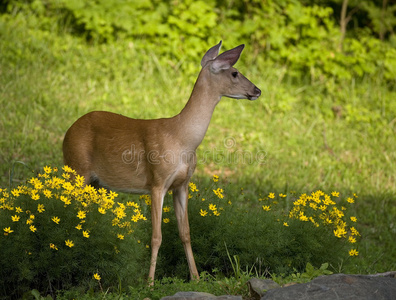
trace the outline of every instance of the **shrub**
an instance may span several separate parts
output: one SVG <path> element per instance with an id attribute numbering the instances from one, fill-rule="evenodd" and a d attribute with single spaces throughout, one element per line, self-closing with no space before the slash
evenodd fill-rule
<path id="1" fill-rule="evenodd" d="M 303 271 L 308 263 L 318 268 L 326 261 L 334 267 L 359 254 L 355 246 L 360 236 L 355 226 L 356 216 L 347 217 L 347 209 L 357 197 L 340 198 L 339 193 L 334 192 L 329 195 L 321 191 L 314 192 L 310 195 L 304 194 L 298 197 L 293 193 L 288 195 L 271 193 L 266 197 L 262 197 L 249 208 L 237 195 L 228 195 L 218 181 L 218 177 L 214 177 L 215 181 L 207 188 L 199 188 L 194 183 L 190 183 L 190 201 L 189 210 L 192 244 L 197 266 L 200 271 L 214 272 L 232 277 L 233 269 L 228 254 L 238 256 L 242 267 L 247 266 L 256 270 L 259 275 L 271 273 L 286 274 Z M 178 237 L 176 222 L 171 206 L 164 205 L 163 243 L 160 250 L 157 271 L 157 276 L 181 276 L 188 279 L 188 269 L 183 248 Z"/>
<path id="2" fill-rule="evenodd" d="M 45 167 L 43 173 L 30 179 L 26 184 L 10 190 L 0 188 L 0 277 L 1 295 L 17 298 L 27 291 L 33 289 L 54 295 L 57 290 L 76 288 L 83 290 L 90 288 L 102 289 L 115 286 L 120 293 L 122 288 L 142 281 L 148 269 L 151 228 L 150 215 L 151 197 L 143 194 L 137 201 L 116 201 L 117 194 L 103 189 L 97 190 L 90 186 L 84 186 L 84 179 L 65 165 L 62 174 L 55 168 Z M 349 257 L 358 256 L 357 247 L 350 247 L 358 241 L 359 233 L 353 224 L 357 221 L 356 216 L 346 217 L 347 207 L 355 201 L 357 195 L 341 200 L 337 191 L 328 195 L 321 191 L 299 196 L 270 193 L 248 206 L 243 200 L 243 195 L 228 195 L 218 177 L 214 176 L 209 184 L 202 188 L 190 181 L 189 188 L 190 205 L 189 210 L 193 249 L 199 270 L 215 274 L 217 278 L 234 275 L 236 269 L 231 257 L 236 258 L 238 272 L 249 265 L 249 275 L 253 269 L 257 276 L 272 274 L 289 274 L 303 271 L 309 262 L 318 269 L 324 261 L 334 266 Z M 178 233 L 172 205 L 168 205 L 170 191 L 163 206 L 163 242 L 160 250 L 156 278 L 173 276 L 188 279 L 188 267 Z"/>
<path id="3" fill-rule="evenodd" d="M 92 187 L 83 185 L 84 179 L 68 167 L 64 167 L 60 177 L 56 168 L 45 167 L 43 173 L 30 179 L 26 184 L 11 190 L 0 189 L 0 227 L 2 232 L 0 239 L 0 295 L 6 295 L 12 298 L 18 298 L 26 291 L 34 288 L 44 292 L 54 294 L 56 290 L 69 288 L 76 285 L 86 290 L 95 281 L 94 274 L 101 277 L 103 286 L 116 286 L 120 283 L 131 284 L 141 273 L 143 261 L 138 261 L 147 250 L 135 237 L 138 223 L 147 220 L 142 214 L 139 205 L 133 202 L 121 203 L 116 200 L 117 194 L 103 189 L 96 190 Z"/>
<path id="4" fill-rule="evenodd" d="M 262 72 L 272 65 L 286 67 L 288 76 L 299 78 L 308 75 L 314 82 L 330 80 L 334 78 L 341 82 L 347 79 L 369 76 L 380 76 L 394 84 L 396 59 L 392 26 L 395 22 L 392 12 L 396 10 L 396 6 L 378 7 L 373 3 L 360 6 L 369 13 L 355 22 L 357 26 L 360 20 L 362 28 L 357 27 L 342 41 L 340 29 L 337 23 L 338 16 L 333 3 L 310 4 L 295 0 L 275 1 L 233 1 L 160 1 L 156 0 L 136 1 L 101 0 L 61 0 L 55 1 L 45 0 L 8 0 L 3 6 L 3 11 L 12 14 L 23 13 L 31 18 L 31 24 L 43 30 L 54 31 L 57 25 L 61 31 L 67 31 L 85 37 L 87 41 L 103 43 L 113 43 L 118 40 L 129 40 L 134 47 L 159 58 L 159 62 L 164 65 L 170 64 L 188 74 L 195 74 L 197 70 L 193 62 L 201 58 L 203 53 L 212 45 L 223 39 L 227 41 L 226 47 L 231 47 L 246 41 L 251 45 L 250 55 L 250 65 L 262 65 Z M 389 38 L 378 39 L 373 33 L 378 31 L 384 34 L 389 30 Z M 365 26 L 367 16 L 372 22 L 374 31 Z M 384 23 L 384 15 L 388 21 Z M 339 43 L 343 44 L 342 51 Z"/>

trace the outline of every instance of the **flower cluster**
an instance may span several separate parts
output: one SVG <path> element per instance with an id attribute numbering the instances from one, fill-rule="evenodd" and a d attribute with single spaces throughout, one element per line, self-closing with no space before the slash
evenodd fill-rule
<path id="1" fill-rule="evenodd" d="M 207 201 L 208 204 L 199 210 L 199 215 L 203 217 L 212 216 L 219 217 L 224 209 L 222 199 L 226 198 L 225 197 L 223 188 L 217 187 L 217 183 L 219 180 L 219 175 L 213 175 L 212 179 L 213 183 L 211 192 L 208 191 L 211 190 L 207 188 L 200 192 L 195 182 L 189 182 L 188 186 L 189 188 L 188 199 L 195 198 L 195 200 L 200 200 L 205 203 L 205 199 L 211 199 L 211 201 Z M 163 206 L 163 223 L 167 223 L 171 222 L 171 217 L 173 212 L 173 208 L 169 206 Z M 147 206 L 151 206 L 151 195 L 142 195 L 138 198 Z M 172 191 L 169 191 L 167 196 L 172 195 Z M 231 205 L 230 199 L 227 203 Z M 172 213 L 169 216 L 168 213 Z M 167 200 L 165 198 L 165 203 Z"/>
<path id="2" fill-rule="evenodd" d="M 357 196 L 355 193 L 352 197 L 348 197 L 346 201 L 337 203 L 336 201 L 340 196 L 339 192 L 334 191 L 329 195 L 320 190 L 319 190 L 308 195 L 306 194 L 301 194 L 298 199 L 293 201 L 293 207 L 288 211 L 286 219 L 283 221 L 283 225 L 287 227 L 289 226 L 287 219 L 295 219 L 304 222 L 309 222 L 316 227 L 324 226 L 329 229 L 336 238 L 344 239 L 351 244 L 355 244 L 360 234 L 353 224 L 357 222 L 356 216 L 351 216 L 347 218 L 345 213 L 348 205 L 354 203 Z M 273 201 L 262 206 L 264 211 L 270 211 L 272 206 L 273 206 L 279 203 L 275 199 L 275 193 L 270 193 L 267 198 L 259 199 L 261 201 Z M 355 249 L 349 249 L 349 256 L 357 256 L 359 252 Z M 279 194 L 279 198 L 286 198 L 285 194 Z"/>
<path id="3" fill-rule="evenodd" d="M 219 217 L 224 209 L 223 203 L 224 204 L 223 198 L 224 199 L 225 198 L 223 189 L 217 186 L 219 180 L 219 176 L 217 175 L 213 175 L 212 181 L 213 180 L 212 192 L 209 192 L 209 189 L 205 189 L 205 197 L 203 197 L 199 194 L 200 195 L 196 195 L 197 200 L 200 198 L 202 202 L 206 203 L 203 208 L 200 208 L 199 215 L 203 217 L 212 216 Z M 231 205 L 231 201 L 228 201 L 228 204 Z M 210 201 L 206 201 L 206 199 L 210 199 Z"/>
<path id="4" fill-rule="evenodd" d="M 110 215 L 115 238 L 122 239 L 133 232 L 132 222 L 136 223 L 140 220 L 146 220 L 142 213 L 138 204 L 131 202 L 125 204 L 116 201 L 117 193 L 102 188 L 98 190 L 89 185 L 85 185 L 85 181 L 83 177 L 76 174 L 76 172 L 67 166 L 62 167 L 63 173 L 58 177 L 59 169 L 46 166 L 43 173 L 28 180 L 27 185 L 21 185 L 9 191 L 5 189 L 0 189 L 0 213 L 3 226 L 2 230 L 5 237 L 9 238 L 28 229 L 31 233 L 42 234 L 49 230 L 59 230 L 64 232 L 64 246 L 71 249 L 77 245 L 78 235 L 88 240 L 94 233 L 95 219 L 102 215 Z M 56 252 L 62 245 L 57 242 L 50 240 L 47 246 Z"/>

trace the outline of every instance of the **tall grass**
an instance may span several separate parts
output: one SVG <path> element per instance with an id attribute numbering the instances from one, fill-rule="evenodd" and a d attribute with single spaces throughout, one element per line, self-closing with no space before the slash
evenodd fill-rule
<path id="1" fill-rule="evenodd" d="M 395 175 L 396 148 L 395 133 L 396 119 L 395 88 L 377 78 L 363 78 L 337 83 L 327 80 L 312 83 L 308 77 L 293 81 L 282 66 L 259 66 L 248 63 L 249 59 L 243 57 L 236 67 L 263 90 L 262 96 L 254 102 L 224 98 L 217 107 L 207 134 L 198 151 L 199 162 L 194 179 L 205 181 L 208 174 L 218 174 L 230 181 L 230 191 L 237 201 L 249 204 L 270 191 L 287 192 L 309 192 L 315 190 L 355 192 L 359 195 L 356 212 L 366 226 L 359 265 L 348 270 L 359 272 L 373 272 L 396 268 L 394 242 L 395 238 L 396 194 Z M 199 70 L 198 60 L 195 74 L 184 74 L 177 68 L 178 62 L 163 64 L 151 53 L 145 53 L 136 48 L 133 43 L 121 41 L 107 45 L 88 45 L 82 40 L 65 34 L 57 35 L 34 30 L 23 17 L 8 19 L 3 16 L 0 20 L 0 107 L 0 186 L 8 187 L 12 170 L 11 183 L 14 187 L 43 165 L 62 165 L 61 145 L 65 131 L 79 116 L 92 110 L 108 110 L 136 118 L 172 117 L 182 109 L 188 98 Z M 248 44 L 242 55 L 249 56 Z M 28 168 L 14 162 L 22 161 Z M 240 196 L 240 187 L 244 189 Z"/>

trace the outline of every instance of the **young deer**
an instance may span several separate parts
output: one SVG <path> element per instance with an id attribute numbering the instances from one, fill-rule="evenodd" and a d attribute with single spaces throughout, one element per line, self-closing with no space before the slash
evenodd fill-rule
<path id="1" fill-rule="evenodd" d="M 202 68 L 188 102 L 182 111 L 175 117 L 149 120 L 134 119 L 110 112 L 98 111 L 91 112 L 78 119 L 68 130 L 63 141 L 63 152 L 65 164 L 76 170 L 78 174 L 85 177 L 85 184 L 97 182 L 102 186 L 121 191 L 141 194 L 150 192 L 152 199 L 151 215 L 152 215 L 151 263 L 148 280 L 154 280 L 155 271 L 158 251 L 162 241 L 161 225 L 164 197 L 167 191 L 173 191 L 173 199 L 180 237 L 183 244 L 189 267 L 191 278 L 198 280 L 199 276 L 195 263 L 191 246 L 190 233 L 187 210 L 188 200 L 188 184 L 196 165 L 196 149 L 202 141 L 209 125 L 215 107 L 223 96 L 239 99 L 256 100 L 262 92 L 236 69 L 231 67 L 237 62 L 244 47 L 244 44 L 218 55 L 222 41 L 207 51 L 201 62 Z"/>

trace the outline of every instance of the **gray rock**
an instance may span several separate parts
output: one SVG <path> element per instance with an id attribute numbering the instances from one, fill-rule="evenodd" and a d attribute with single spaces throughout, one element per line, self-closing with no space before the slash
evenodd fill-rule
<path id="1" fill-rule="evenodd" d="M 161 298 L 161 300 L 242 300 L 242 296 L 231 296 L 233 295 L 216 296 L 208 293 L 200 292 L 179 292 L 174 295 Z"/>
<path id="2" fill-rule="evenodd" d="M 263 279 L 253 278 L 248 281 L 249 291 L 251 296 L 255 299 L 260 299 L 268 290 L 276 288 L 280 288 L 280 287 L 277 283 L 272 280 L 268 279 Z"/>
<path id="3" fill-rule="evenodd" d="M 356 275 L 334 274 L 336 275 L 321 276 L 308 283 L 294 285 L 278 289 L 269 290 L 261 299 L 262 300 L 317 300 L 331 300 L 336 299 L 341 300 L 345 299 L 374 300 L 392 300 L 396 299 L 396 279 L 391 276 L 387 277 L 364 275 Z"/>

